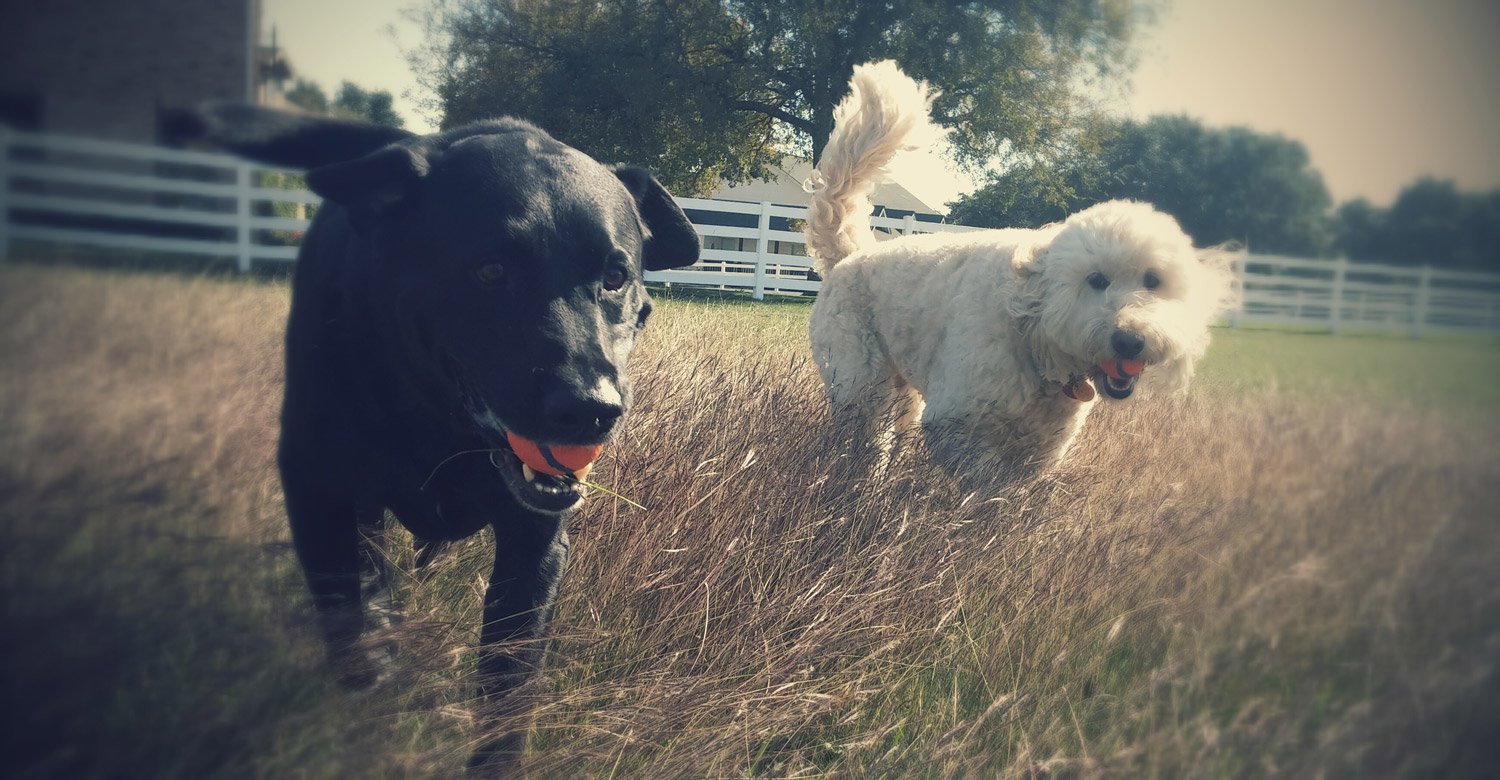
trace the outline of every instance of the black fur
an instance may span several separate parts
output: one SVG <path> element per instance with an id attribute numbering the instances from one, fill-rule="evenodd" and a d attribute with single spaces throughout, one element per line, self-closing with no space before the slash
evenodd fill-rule
<path id="1" fill-rule="evenodd" d="M 698 259 L 698 236 L 665 190 L 645 171 L 608 169 L 523 121 L 501 118 L 422 137 L 389 128 L 220 103 L 173 115 L 163 126 L 179 140 L 201 140 L 269 164 L 307 167 L 309 186 L 326 199 L 303 242 L 293 284 L 279 462 L 295 547 L 319 613 L 331 659 L 347 683 L 366 684 L 375 672 L 357 647 L 363 624 L 359 574 L 361 525 L 379 525 L 387 508 L 423 543 L 460 539 L 491 525 L 496 541 L 495 562 L 485 600 L 480 662 L 482 695 L 498 702 L 533 670 L 568 548 L 563 520 L 577 498 L 563 480 L 541 480 L 553 493 L 525 481 L 500 428 L 549 444 L 582 444 L 603 442 L 630 399 L 623 363 L 651 308 L 640 271 L 690 265 Z M 475 754 L 476 765 L 515 752 L 522 736 L 508 733 Z"/>

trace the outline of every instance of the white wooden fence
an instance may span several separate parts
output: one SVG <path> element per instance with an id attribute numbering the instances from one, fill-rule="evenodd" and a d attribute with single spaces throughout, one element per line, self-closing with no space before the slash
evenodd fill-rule
<path id="1" fill-rule="evenodd" d="M 0 258 L 18 241 L 91 245 L 153 253 L 172 253 L 229 259 L 243 272 L 260 263 L 291 263 L 318 198 L 301 187 L 299 177 L 222 155 L 0 130 Z M 1232 326 L 1273 325 L 1339 331 L 1362 330 L 1423 335 L 1437 330 L 1500 333 L 1500 274 L 1439 272 L 1425 267 L 1389 266 L 1244 254 L 1235 262 L 1242 292 L 1240 308 L 1228 317 Z M 647 273 L 648 282 L 750 291 L 751 295 L 816 293 L 820 283 L 810 276 L 801 228 L 805 207 L 679 198 L 704 241 L 703 261 L 689 269 Z M 872 227 L 892 234 L 970 230 L 961 226 L 882 216 L 871 217 Z"/>
<path id="2" fill-rule="evenodd" d="M 1251 254 L 1242 256 L 1235 262 L 1240 288 L 1240 307 L 1230 315 L 1230 324 L 1305 326 L 1335 332 L 1353 331 L 1406 333 L 1416 338 L 1433 331 L 1500 332 L 1500 274 L 1436 271 L 1427 266 L 1397 266 L 1349 262 L 1342 258 L 1335 260 L 1313 260 Z"/>
<path id="3" fill-rule="evenodd" d="M 749 290 L 755 299 L 762 299 L 766 293 L 815 293 L 821 284 L 809 276 L 811 264 L 805 253 L 805 242 L 801 226 L 807 215 L 807 207 L 691 198 L 676 198 L 677 203 L 688 213 L 704 243 L 701 261 L 692 268 L 646 273 L 647 281 L 669 284 L 684 284 Z M 951 224 L 922 221 L 910 215 L 898 218 L 879 215 L 870 217 L 872 228 L 895 234 L 969 231 L 975 228 Z"/>
<path id="4" fill-rule="evenodd" d="M 287 177 L 225 155 L 167 149 L 158 147 L 0 130 L 0 257 L 7 253 L 12 242 L 27 240 L 234 259 L 239 269 L 248 271 L 255 261 L 293 261 L 297 252 L 296 242 L 309 220 L 277 215 L 275 204 L 284 204 L 282 212 L 320 202 L 317 196 L 305 189 L 265 186 Z"/>

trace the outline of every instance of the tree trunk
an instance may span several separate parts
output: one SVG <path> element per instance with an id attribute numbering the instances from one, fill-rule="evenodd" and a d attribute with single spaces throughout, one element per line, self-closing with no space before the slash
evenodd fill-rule
<path id="1" fill-rule="evenodd" d="M 812 148 L 812 158 L 815 163 L 821 160 L 823 152 L 828 142 L 834 127 L 833 108 L 831 105 L 825 108 L 821 107 L 815 111 L 812 121 L 813 129 L 809 132 Z"/>

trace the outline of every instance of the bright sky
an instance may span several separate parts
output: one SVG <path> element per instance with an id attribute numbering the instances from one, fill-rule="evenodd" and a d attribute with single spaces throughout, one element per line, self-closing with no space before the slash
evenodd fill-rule
<path id="1" fill-rule="evenodd" d="M 1117 111 L 1143 118 L 1156 113 L 1185 113 L 1215 127 L 1240 125 L 1302 141 L 1337 203 L 1358 196 L 1388 206 L 1402 186 L 1425 174 L 1455 180 L 1463 190 L 1500 189 L 1500 3 L 1493 0 L 1176 0 L 1141 37 L 1139 63 L 1128 98 L 1111 104 Z M 400 16 L 414 0 L 264 0 L 266 28 L 276 25 L 279 42 L 299 75 L 318 81 L 331 94 L 342 79 L 393 93 L 410 129 L 430 130 L 437 117 L 423 117 L 414 105 L 423 96 L 400 50 L 420 43 L 420 29 Z M 936 206 L 973 187 L 937 157 L 916 157 L 896 165 L 895 179 Z"/>

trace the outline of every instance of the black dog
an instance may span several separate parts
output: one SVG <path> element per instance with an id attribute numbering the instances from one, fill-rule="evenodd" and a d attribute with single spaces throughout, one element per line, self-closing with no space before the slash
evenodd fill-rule
<path id="1" fill-rule="evenodd" d="M 507 433 L 550 445 L 602 444 L 630 401 L 624 362 L 652 307 L 640 273 L 696 263 L 699 238 L 665 189 L 644 170 L 606 167 L 521 120 L 498 118 L 423 137 L 392 128 L 220 103 L 171 115 L 164 127 L 171 138 L 201 140 L 269 165 L 307 169 L 308 186 L 325 199 L 302 245 L 292 288 L 279 462 L 295 547 L 319 613 L 331 659 L 349 684 L 373 680 L 374 669 L 356 645 L 364 626 L 359 577 L 361 525 L 374 529 L 388 509 L 422 542 L 461 539 L 492 525 L 496 542 L 494 565 L 485 599 L 480 657 L 481 693 L 492 700 L 523 681 L 540 657 L 540 642 L 568 550 L 563 518 L 582 498 L 577 480 L 534 473 L 507 448 Z M 523 737 L 511 732 L 475 755 L 477 764 L 515 752 Z"/>

